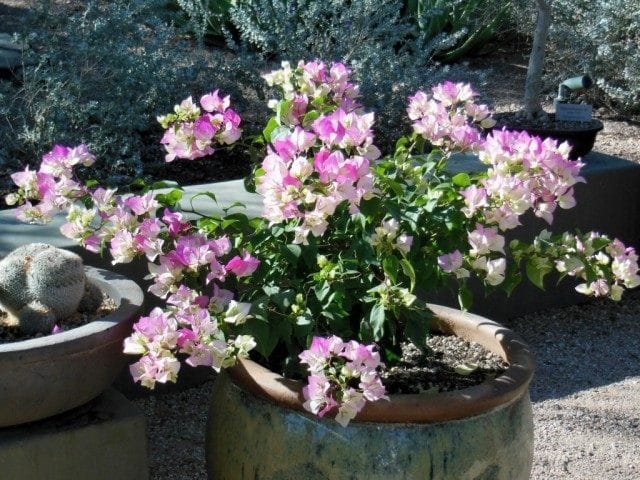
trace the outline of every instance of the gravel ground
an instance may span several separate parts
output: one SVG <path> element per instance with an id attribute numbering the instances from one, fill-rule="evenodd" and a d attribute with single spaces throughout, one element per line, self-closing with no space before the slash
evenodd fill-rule
<path id="1" fill-rule="evenodd" d="M 535 448 L 532 480 L 581 479 L 631 480 L 640 478 L 640 291 L 635 291 L 617 304 L 608 301 L 545 311 L 511 320 L 506 324 L 521 334 L 537 356 L 537 372 L 531 387 L 535 426 Z M 211 382 L 201 386 L 176 393 L 158 395 L 134 400 L 145 412 L 149 422 L 151 480 L 205 480 L 204 433 Z"/>

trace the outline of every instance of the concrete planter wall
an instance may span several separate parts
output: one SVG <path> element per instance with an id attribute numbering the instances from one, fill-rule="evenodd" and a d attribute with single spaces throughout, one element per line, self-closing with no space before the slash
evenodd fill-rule
<path id="1" fill-rule="evenodd" d="M 259 478 L 263 480 L 314 479 L 419 479 L 458 480 L 462 479 L 525 480 L 530 477 L 533 449 L 533 424 L 528 389 L 534 370 L 533 360 L 526 346 L 514 333 L 487 319 L 448 308 L 432 305 L 436 318 L 432 327 L 479 343 L 507 360 L 511 366 L 502 376 L 471 388 L 438 394 L 393 395 L 390 402 L 382 401 L 367 405 L 346 429 L 330 419 L 321 419 L 302 411 L 301 383 L 285 379 L 250 361 L 245 361 L 219 376 L 214 387 L 208 423 L 206 448 L 208 473 L 211 480 L 234 480 Z"/>
<path id="2" fill-rule="evenodd" d="M 96 397 L 108 387 L 127 362 L 122 350 L 123 339 L 130 334 L 132 325 L 143 302 L 143 292 L 137 284 L 120 275 L 100 269 L 87 268 L 87 275 L 120 306 L 107 316 L 83 326 L 57 334 L 34 339 L 0 345 L 0 427 L 15 425 L 42 419 L 77 407 Z"/>

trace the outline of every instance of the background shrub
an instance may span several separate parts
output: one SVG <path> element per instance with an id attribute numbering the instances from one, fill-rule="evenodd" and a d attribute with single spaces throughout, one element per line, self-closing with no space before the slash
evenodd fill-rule
<path id="1" fill-rule="evenodd" d="M 328 61 L 342 60 L 351 66 L 361 89 L 363 105 L 376 112 L 376 138 L 379 145 L 388 147 L 391 139 L 406 131 L 407 125 L 404 121 L 407 97 L 416 90 L 435 84 L 445 78 L 470 80 L 470 71 L 459 66 L 445 66 L 433 61 L 435 53 L 455 43 L 455 37 L 443 31 L 432 37 L 425 35 L 408 16 L 403 15 L 404 2 L 397 0 L 365 0 L 355 1 L 333 0 L 242 0 L 230 9 L 230 22 L 239 33 L 241 42 L 250 46 L 274 61 L 308 59 L 318 58 Z"/>
<path id="2" fill-rule="evenodd" d="M 174 27 L 170 11 L 165 9 L 166 2 L 157 0 L 127 2 L 90 2 L 80 11 L 69 14 L 52 15 L 53 10 L 44 5 L 26 23 L 26 31 L 32 33 L 22 38 L 27 46 L 23 82 L 19 89 L 2 81 L 0 116 L 0 144 L 4 148 L 4 163 L 37 162 L 40 156 L 55 143 L 70 144 L 87 143 L 101 161 L 90 171 L 92 175 L 110 184 L 123 184 L 143 175 L 147 164 L 163 164 L 163 154 L 158 141 L 162 133 L 154 117 L 171 109 L 174 104 L 190 94 L 198 96 L 215 88 L 232 95 L 234 104 L 241 111 L 255 112 L 263 102 L 257 100 L 263 83 L 254 73 L 264 68 L 258 57 L 242 52 L 235 56 L 224 50 L 206 50 L 197 46 Z"/>

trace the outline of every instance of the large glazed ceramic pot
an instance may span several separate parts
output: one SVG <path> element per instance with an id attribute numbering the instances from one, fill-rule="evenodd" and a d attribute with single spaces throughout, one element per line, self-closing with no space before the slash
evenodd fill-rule
<path id="1" fill-rule="evenodd" d="M 126 358 L 122 351 L 123 340 L 129 334 L 143 301 L 143 292 L 137 284 L 120 275 L 104 270 L 87 267 L 87 276 L 118 305 L 116 310 L 104 317 L 77 328 L 48 336 L 0 345 L 0 427 L 20 424 L 45 418 L 77 407 L 96 397 L 109 386 L 126 363 Z"/>
<path id="2" fill-rule="evenodd" d="M 393 395 L 390 401 L 369 403 L 345 429 L 332 419 L 321 419 L 302 411 L 302 383 L 285 379 L 251 361 L 245 361 L 219 376 L 215 383 L 208 420 L 206 449 L 208 474 L 211 480 L 234 480 L 259 478 L 263 480 L 315 479 L 527 480 L 531 471 L 533 448 L 533 422 L 528 387 L 533 375 L 534 363 L 527 346 L 513 332 L 485 318 L 436 305 L 429 305 L 436 315 L 431 328 L 477 342 L 501 356 L 510 364 L 503 375 L 474 387 L 446 393 Z"/>

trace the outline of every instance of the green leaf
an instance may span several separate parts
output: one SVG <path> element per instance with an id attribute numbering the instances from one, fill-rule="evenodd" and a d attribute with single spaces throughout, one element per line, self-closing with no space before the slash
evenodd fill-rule
<path id="1" fill-rule="evenodd" d="M 314 292 L 318 300 L 321 302 L 326 298 L 330 291 L 331 290 L 330 285 L 327 281 L 325 281 L 320 285 L 316 285 L 314 288 Z"/>
<path id="2" fill-rule="evenodd" d="M 311 110 L 304 115 L 302 122 L 303 127 L 309 126 L 313 122 L 320 117 L 321 113 L 315 110 Z"/>
<path id="3" fill-rule="evenodd" d="M 397 350 L 390 347 L 385 347 L 383 350 L 384 358 L 387 366 L 393 365 L 399 363 L 402 359 L 402 352 Z"/>
<path id="4" fill-rule="evenodd" d="M 133 180 L 129 186 L 130 191 L 135 192 L 144 192 L 148 190 L 148 187 L 146 183 L 143 179 L 139 178 L 138 178 L 134 180 Z"/>
<path id="5" fill-rule="evenodd" d="M 183 196 L 183 192 L 177 189 L 173 189 L 167 193 L 156 194 L 155 199 L 163 206 L 172 208 L 176 206 L 177 203 L 181 200 Z"/>
<path id="6" fill-rule="evenodd" d="M 608 238 L 604 237 L 597 237 L 592 241 L 592 245 L 595 250 L 599 250 L 609 245 L 610 244 L 610 240 Z"/>
<path id="7" fill-rule="evenodd" d="M 464 172 L 461 172 L 452 177 L 452 180 L 453 184 L 459 187 L 463 187 L 463 188 L 468 186 L 472 183 L 468 174 Z"/>
<path id="8" fill-rule="evenodd" d="M 210 217 L 205 217 L 198 219 L 197 224 L 198 229 L 206 232 L 209 234 L 214 234 L 218 229 L 220 225 L 220 220 L 216 218 Z"/>
<path id="9" fill-rule="evenodd" d="M 471 307 L 473 300 L 473 295 L 469 288 L 468 288 L 466 284 L 460 284 L 458 294 L 458 299 L 459 305 L 461 309 L 466 311 Z"/>
<path id="10" fill-rule="evenodd" d="M 280 124 L 282 123 L 282 119 L 286 116 L 288 115 L 292 108 L 292 101 L 290 100 L 284 100 L 286 101 L 282 101 L 278 102 L 276 113 L 276 117 Z"/>
<path id="11" fill-rule="evenodd" d="M 243 203 L 238 201 L 235 201 L 230 205 L 222 209 L 225 213 L 234 208 L 238 208 L 247 209 L 246 204 Z"/>
<path id="12" fill-rule="evenodd" d="M 301 315 L 301 316 L 296 317 L 296 325 L 301 326 L 306 326 L 311 325 L 312 322 L 311 319 L 305 316 Z"/>
<path id="13" fill-rule="evenodd" d="M 400 150 L 405 150 L 410 141 L 409 137 L 403 136 L 396 141 L 395 147 L 396 153 Z"/>
<path id="14" fill-rule="evenodd" d="M 167 180 L 162 180 L 153 183 L 150 188 L 153 190 L 159 189 L 170 188 L 180 188 L 180 186 L 177 181 Z"/>
<path id="15" fill-rule="evenodd" d="M 399 263 L 397 258 L 393 255 L 387 255 L 383 260 L 383 269 L 386 275 L 391 281 L 393 284 L 397 283 L 397 276 L 399 269 Z"/>
<path id="16" fill-rule="evenodd" d="M 405 258 L 400 260 L 400 264 L 402 268 L 403 272 L 410 280 L 410 291 L 414 292 L 416 281 L 416 275 L 413 266 L 409 260 Z"/>
<path id="17" fill-rule="evenodd" d="M 285 260 L 290 264 L 294 266 L 297 265 L 301 252 L 301 246 L 293 244 L 285 245 L 281 244 L 279 249 Z"/>
<path id="18" fill-rule="evenodd" d="M 301 247 L 301 255 L 303 259 L 305 264 L 308 268 L 313 269 L 317 268 L 317 257 L 318 259 L 317 247 L 315 238 L 310 235 L 308 240 L 310 244 Z"/>
<path id="19" fill-rule="evenodd" d="M 269 142 L 271 141 L 271 135 L 274 130 L 279 127 L 278 121 L 273 117 L 271 117 L 268 121 L 262 133 L 266 141 Z"/>
<path id="20" fill-rule="evenodd" d="M 363 318 L 360 323 L 360 327 L 359 336 L 360 340 L 365 343 L 370 343 L 374 342 L 374 337 L 373 333 L 372 328 L 368 320 L 368 319 Z"/>
<path id="21" fill-rule="evenodd" d="M 274 142 L 278 139 L 283 137 L 287 137 L 290 133 L 290 132 L 289 128 L 281 126 L 279 126 L 271 132 L 271 140 L 272 144 Z"/>
<path id="22" fill-rule="evenodd" d="M 289 289 L 281 292 L 270 297 L 272 302 L 282 311 L 288 311 L 291 306 L 294 302 L 295 291 Z"/>
<path id="23" fill-rule="evenodd" d="M 549 260 L 541 257 L 531 257 L 526 264 L 526 274 L 530 281 L 536 286 L 542 290 L 544 290 L 544 277 L 553 270 L 553 268 Z"/>
<path id="24" fill-rule="evenodd" d="M 432 315 L 430 311 L 425 308 L 424 310 L 413 310 L 406 313 L 407 320 L 405 330 L 406 335 L 413 344 L 422 350 L 426 349 L 426 339 L 429 332 L 429 320 Z"/>
<path id="25" fill-rule="evenodd" d="M 369 323 L 371 327 L 372 332 L 374 341 L 379 341 L 384 335 L 384 325 L 386 316 L 384 306 L 379 303 L 375 303 L 370 312 L 369 319 Z"/>
<path id="26" fill-rule="evenodd" d="M 245 322 L 242 329 L 243 333 L 252 335 L 256 341 L 256 349 L 263 357 L 268 358 L 276 347 L 279 339 L 274 333 L 269 322 L 263 319 L 255 317 L 252 317 Z"/>
<path id="27" fill-rule="evenodd" d="M 500 286 L 506 293 L 509 297 L 513 291 L 521 282 L 522 276 L 519 270 L 519 265 L 515 261 L 509 263 L 506 272 L 505 279 Z"/>
<path id="28" fill-rule="evenodd" d="M 192 196 L 190 200 L 190 204 L 193 210 L 193 204 L 194 200 L 200 197 L 206 197 L 210 199 L 215 203 L 217 204 L 217 199 L 214 193 L 209 191 L 204 191 L 196 193 Z"/>
<path id="29" fill-rule="evenodd" d="M 267 296 L 271 296 L 275 295 L 280 292 L 280 287 L 273 285 L 265 285 L 261 288 Z"/>

